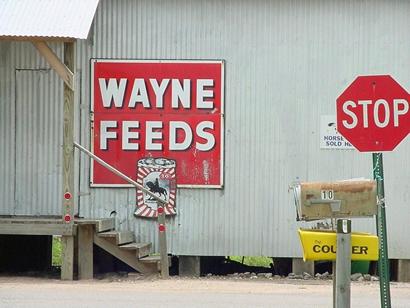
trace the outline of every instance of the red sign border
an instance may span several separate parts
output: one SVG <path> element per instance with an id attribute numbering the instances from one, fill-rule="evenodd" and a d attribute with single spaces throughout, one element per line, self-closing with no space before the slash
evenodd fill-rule
<path id="1" fill-rule="evenodd" d="M 105 58 L 90 58 L 90 80 L 91 78 L 90 87 L 90 112 L 89 116 L 90 120 L 90 150 L 94 155 L 94 145 L 93 141 L 94 131 L 94 124 L 93 126 L 94 118 L 94 64 L 100 62 L 136 63 L 180 63 L 221 64 L 221 111 L 220 115 L 221 119 L 221 134 L 220 138 L 221 142 L 220 162 L 220 185 L 177 185 L 178 188 L 197 188 L 201 189 L 205 188 L 210 189 L 223 189 L 224 185 L 224 151 L 225 141 L 224 137 L 225 129 L 225 115 L 224 110 L 225 106 L 225 60 L 200 60 L 202 59 L 194 60 L 156 59 L 127 59 Z M 136 188 L 130 184 L 97 184 L 93 183 L 93 173 L 94 169 L 93 159 L 90 157 L 90 178 L 89 183 L 91 188 Z"/>

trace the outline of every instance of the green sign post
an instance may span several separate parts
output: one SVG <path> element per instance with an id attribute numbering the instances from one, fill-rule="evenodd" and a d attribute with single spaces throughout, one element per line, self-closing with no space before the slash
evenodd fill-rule
<path id="1" fill-rule="evenodd" d="M 377 222 L 377 232 L 379 239 L 379 255 L 378 268 L 380 280 L 380 288 L 381 306 L 384 308 L 391 308 L 390 287 L 390 275 L 388 255 L 387 238 L 386 218 L 384 188 L 383 156 L 382 153 L 373 153 L 373 174 L 377 184 L 378 207 Z"/>

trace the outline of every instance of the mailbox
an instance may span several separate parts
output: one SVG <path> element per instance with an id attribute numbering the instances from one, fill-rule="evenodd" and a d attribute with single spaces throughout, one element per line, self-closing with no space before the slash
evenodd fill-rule
<path id="1" fill-rule="evenodd" d="M 376 181 L 368 180 L 346 180 L 348 181 L 328 182 L 303 182 L 292 185 L 297 213 L 297 219 L 306 221 L 313 220 L 317 220 L 329 218 L 343 218 L 369 216 L 377 215 L 377 194 Z"/>

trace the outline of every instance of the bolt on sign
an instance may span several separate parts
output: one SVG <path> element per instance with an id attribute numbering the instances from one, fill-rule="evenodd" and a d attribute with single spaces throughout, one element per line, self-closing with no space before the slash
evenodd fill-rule
<path id="1" fill-rule="evenodd" d="M 92 80 L 91 85 L 92 115 L 92 149 L 95 154 L 128 176 L 135 180 L 139 161 L 151 158 L 162 158 L 175 161 L 177 187 L 221 188 L 223 184 L 223 115 L 224 61 L 180 61 L 91 59 Z M 91 172 L 91 185 L 105 187 L 126 187 L 130 185 L 93 161 Z"/>
<path id="2" fill-rule="evenodd" d="M 299 229 L 298 232 L 302 244 L 304 261 L 311 260 L 336 260 L 337 245 L 337 236 L 335 231 L 313 230 Z M 351 260 L 378 260 L 379 253 L 378 237 L 367 233 L 352 233 L 351 238 Z"/>

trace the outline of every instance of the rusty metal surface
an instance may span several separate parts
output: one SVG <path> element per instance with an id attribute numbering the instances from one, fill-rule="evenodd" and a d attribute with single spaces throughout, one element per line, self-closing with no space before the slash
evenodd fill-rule
<path id="1" fill-rule="evenodd" d="M 299 216 L 301 220 L 317 220 L 327 218 L 352 217 L 361 217 L 377 215 L 376 181 L 354 181 L 334 182 L 330 183 L 326 182 L 300 183 L 301 190 Z M 323 201 L 322 191 L 331 191 L 333 200 L 329 200 Z M 332 210 L 331 202 L 340 203 L 340 207 L 336 210 Z"/>

